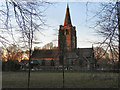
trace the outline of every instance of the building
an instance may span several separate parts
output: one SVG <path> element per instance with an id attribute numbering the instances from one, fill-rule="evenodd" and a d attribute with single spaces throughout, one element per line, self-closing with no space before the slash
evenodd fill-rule
<path id="1" fill-rule="evenodd" d="M 67 5 L 66 13 L 64 23 L 64 25 L 60 25 L 59 29 L 58 44 L 58 48 L 54 49 L 47 50 L 43 50 L 35 49 L 32 55 L 32 59 L 38 60 L 41 66 L 60 66 L 64 64 L 67 68 L 72 67 L 77 67 L 90 69 L 94 67 L 94 52 L 93 47 L 89 48 L 77 48 L 77 42 L 76 29 L 74 25 L 73 27 L 70 16 L 69 6 Z"/>
<path id="2" fill-rule="evenodd" d="M 71 51 L 69 52 L 74 51 L 75 51 L 75 50 L 77 47 L 77 40 L 75 26 L 72 26 L 70 15 L 69 8 L 67 4 L 67 6 L 65 18 L 63 27 L 61 24 L 60 26 L 58 40 L 58 47 L 60 50 L 60 51 L 64 48 L 65 51 Z"/>

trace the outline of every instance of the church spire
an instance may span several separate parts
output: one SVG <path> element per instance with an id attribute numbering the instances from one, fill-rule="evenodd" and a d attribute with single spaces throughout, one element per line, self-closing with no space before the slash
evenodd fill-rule
<path id="1" fill-rule="evenodd" d="M 69 7 L 67 3 L 66 16 L 65 14 L 64 26 L 71 25 L 72 25 L 70 16 Z"/>

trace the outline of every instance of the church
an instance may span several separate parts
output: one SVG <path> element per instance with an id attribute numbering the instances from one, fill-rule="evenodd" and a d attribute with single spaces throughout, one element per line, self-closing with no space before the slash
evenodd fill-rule
<path id="1" fill-rule="evenodd" d="M 76 69 L 80 68 L 85 69 L 89 69 L 89 70 L 93 68 L 94 68 L 95 64 L 94 63 L 94 52 L 93 47 L 89 48 L 77 48 L 77 40 L 76 31 L 76 27 L 72 25 L 72 21 L 71 20 L 69 8 L 68 3 L 67 5 L 66 12 L 64 21 L 64 25 L 60 25 L 59 28 L 58 43 L 58 47 L 54 49 L 48 49 L 44 50 L 40 49 L 34 49 L 32 56 L 32 60 L 37 60 L 39 62 L 39 66 L 42 68 L 54 66 L 55 69 L 55 67 L 57 68 L 63 65 L 64 63 L 64 65 L 67 69 L 70 68 Z"/>

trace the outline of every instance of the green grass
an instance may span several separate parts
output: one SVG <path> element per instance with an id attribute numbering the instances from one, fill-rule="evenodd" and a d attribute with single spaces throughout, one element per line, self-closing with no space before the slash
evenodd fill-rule
<path id="1" fill-rule="evenodd" d="M 98 73 L 82 72 L 65 72 L 65 87 L 68 88 L 116 88 L 118 84 L 118 74 L 116 73 Z M 60 72 L 31 72 L 31 78 L 30 87 L 33 88 L 62 88 L 62 73 Z M 28 73 L 26 72 L 3 72 L 2 77 L 2 87 L 5 88 L 27 88 L 27 81 Z"/>

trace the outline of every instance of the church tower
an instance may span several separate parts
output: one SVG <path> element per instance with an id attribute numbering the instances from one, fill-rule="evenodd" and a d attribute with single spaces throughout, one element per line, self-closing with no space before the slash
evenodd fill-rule
<path id="1" fill-rule="evenodd" d="M 64 25 L 60 25 L 59 31 L 58 42 L 58 46 L 60 51 L 64 49 L 64 51 L 69 51 L 67 52 L 71 51 L 74 51 L 77 47 L 76 31 L 75 28 L 76 30 L 75 26 L 72 26 L 72 22 L 71 21 L 69 7 L 67 3 L 67 6 L 66 13 L 64 21 Z"/>

